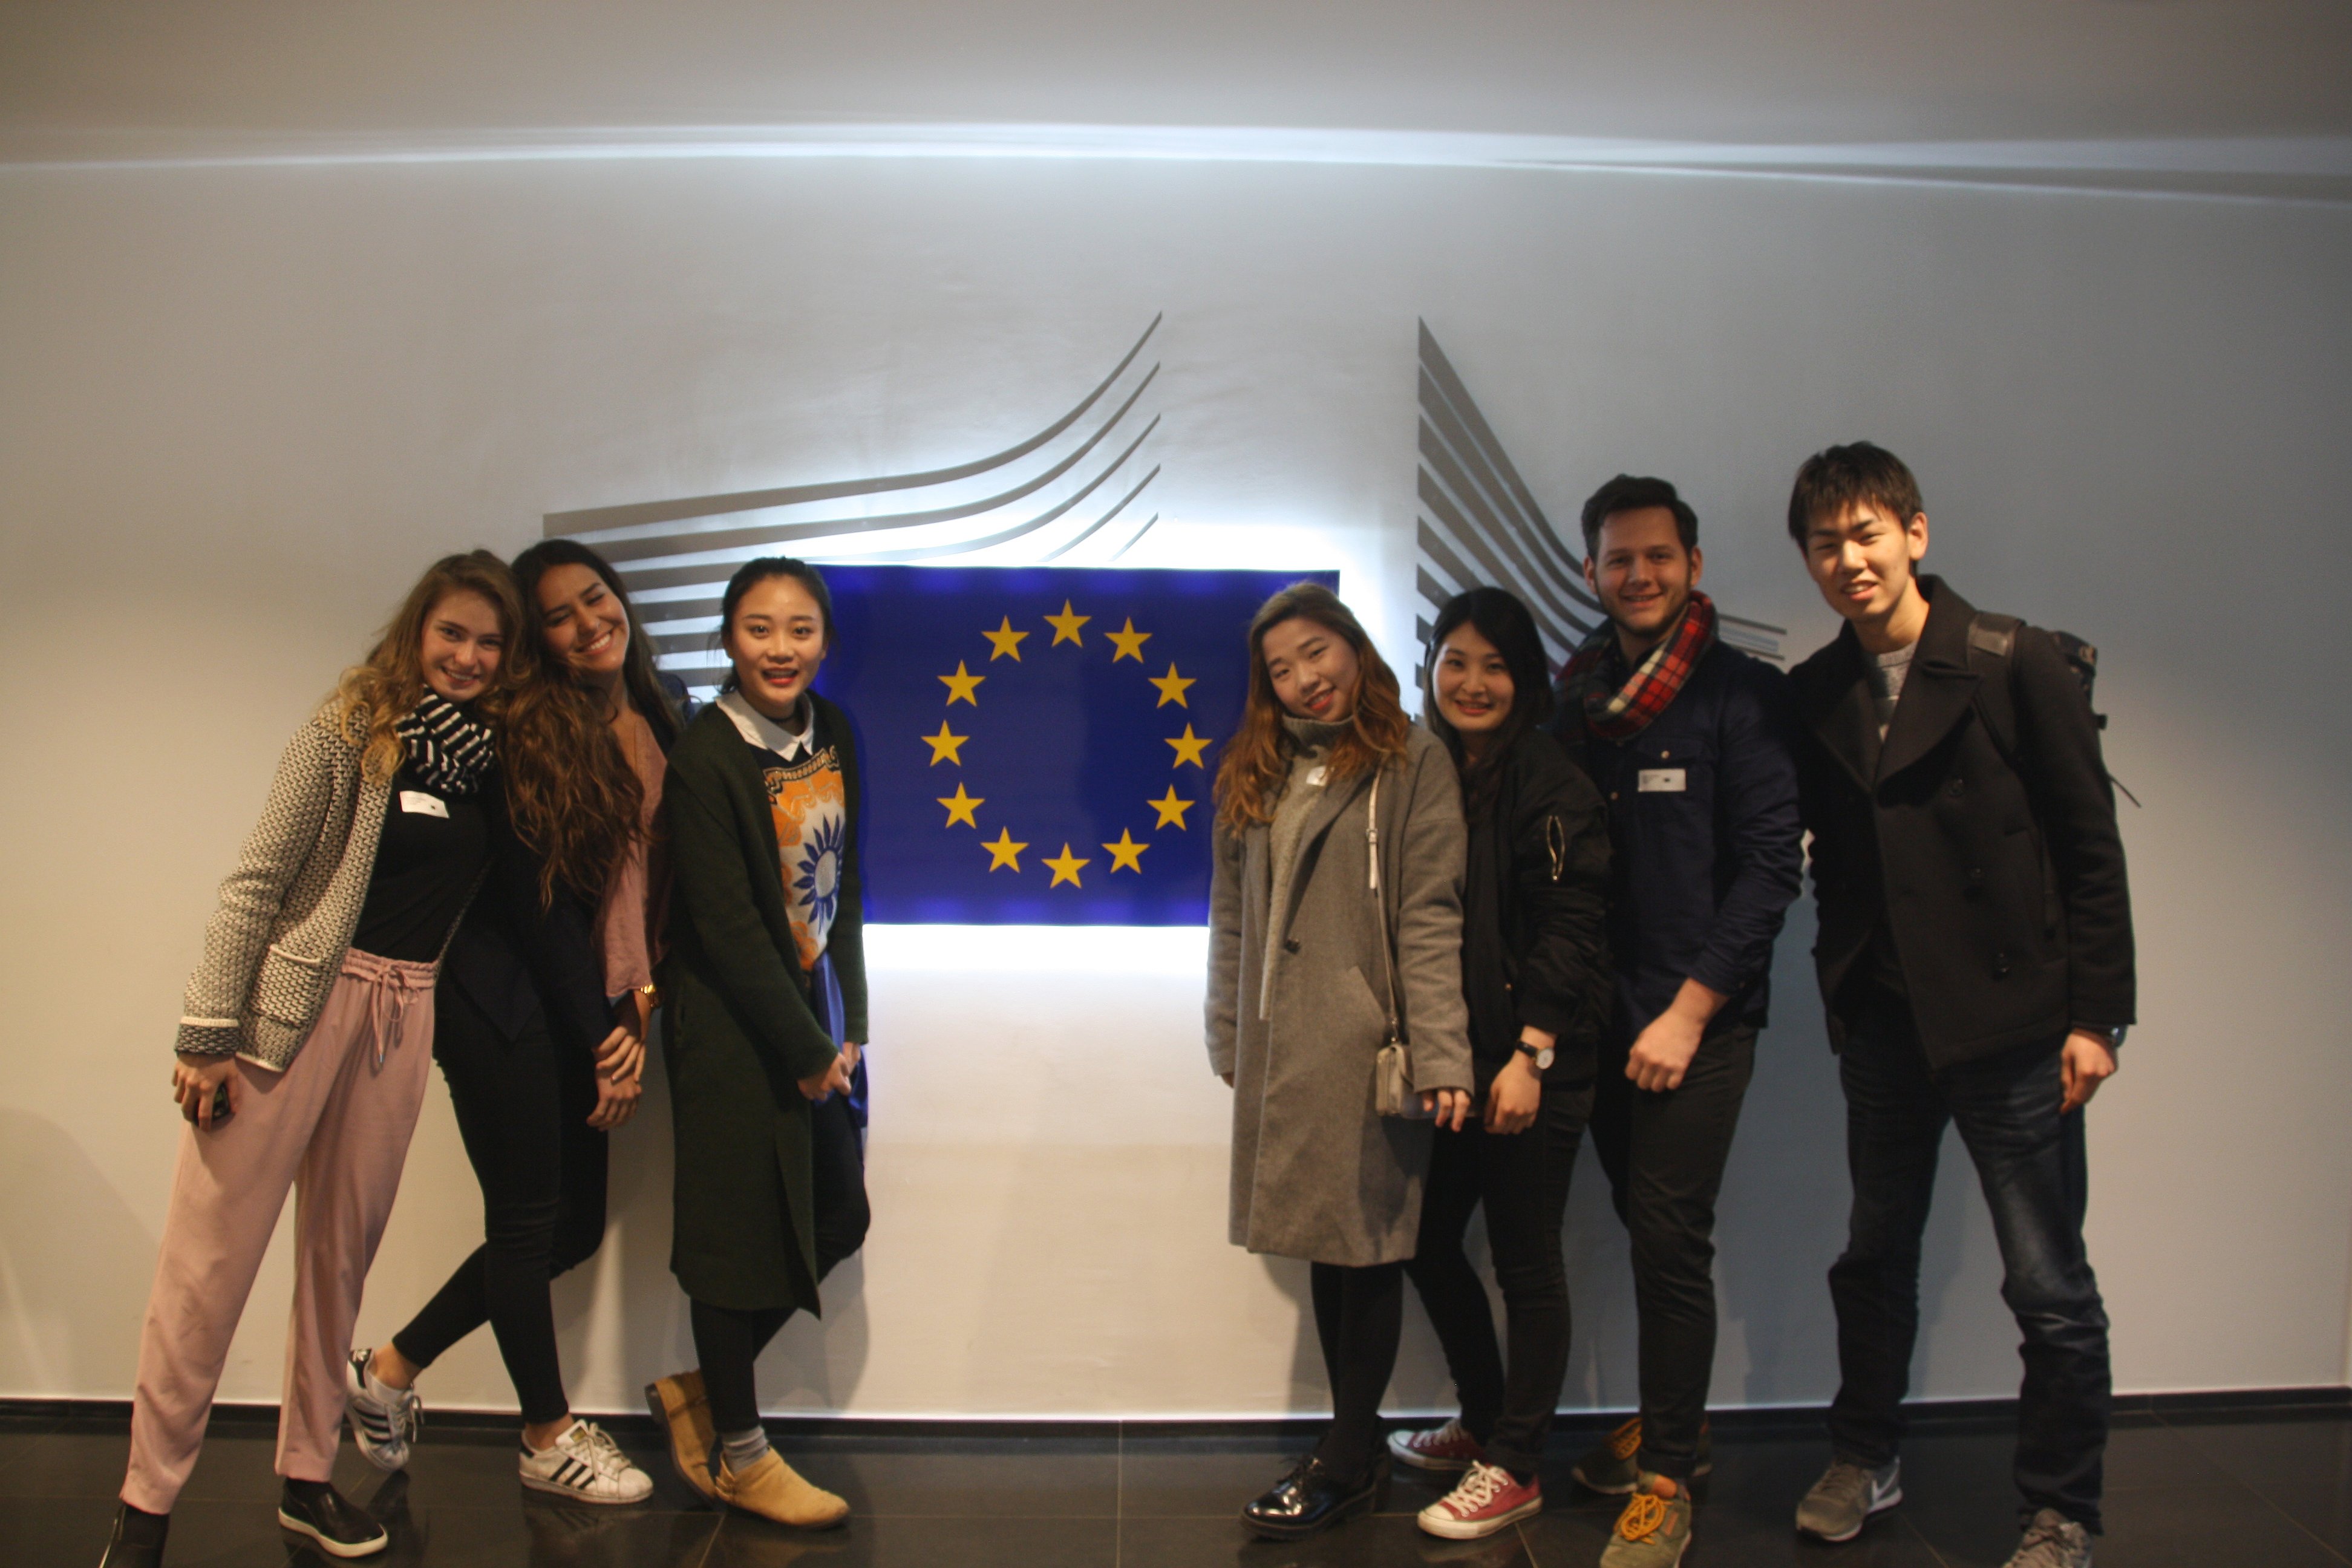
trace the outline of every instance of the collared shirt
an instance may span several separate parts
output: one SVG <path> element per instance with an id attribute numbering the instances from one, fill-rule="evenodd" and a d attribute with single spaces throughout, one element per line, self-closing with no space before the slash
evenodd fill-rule
<path id="1" fill-rule="evenodd" d="M 775 753 L 788 764 L 797 762 L 809 751 L 814 719 L 813 704 L 803 700 L 796 706 L 797 726 L 780 723 L 762 713 L 738 689 L 730 689 L 719 696 L 716 705 L 730 718 L 747 742 Z"/>

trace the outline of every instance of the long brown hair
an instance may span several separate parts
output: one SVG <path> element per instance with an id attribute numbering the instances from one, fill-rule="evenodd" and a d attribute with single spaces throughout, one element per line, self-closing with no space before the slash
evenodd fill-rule
<path id="1" fill-rule="evenodd" d="M 422 659 L 424 624 L 436 607 L 452 594 L 473 593 L 490 603 L 498 616 L 504 640 L 496 677 L 468 708 L 475 716 L 495 725 L 514 689 L 533 663 L 521 599 L 508 566 L 491 552 L 478 549 L 436 560 L 415 584 L 363 662 L 343 671 L 332 700 L 339 729 L 347 741 L 362 751 L 362 773 L 372 783 L 392 779 L 404 762 L 407 748 L 394 726 L 420 703 L 426 688 Z"/>
<path id="2" fill-rule="evenodd" d="M 1282 622 L 1303 616 L 1345 639 L 1359 660 L 1359 684 L 1349 729 L 1335 742 L 1326 766 L 1328 779 L 1340 782 L 1403 756 L 1411 723 L 1401 705 L 1400 684 L 1351 611 L 1330 590 L 1317 583 L 1302 582 L 1276 594 L 1255 615 L 1248 632 L 1251 670 L 1247 700 L 1239 729 L 1223 750 L 1214 788 L 1219 822 L 1231 833 L 1270 820 L 1289 771 L 1281 704 L 1275 692 L 1263 647 L 1265 634 Z"/>
<path id="3" fill-rule="evenodd" d="M 630 639 L 623 670 L 623 698 L 644 717 L 666 752 L 679 731 L 676 710 L 658 683 L 650 641 L 616 574 L 598 553 L 571 540 L 547 540 L 526 549 L 514 563 L 535 656 L 530 677 L 520 684 L 506 707 L 500 739 L 508 803 L 518 837 L 541 861 L 541 898 L 551 902 L 559 883 L 591 901 L 599 899 L 635 843 L 646 836 L 644 787 L 612 724 L 605 695 L 582 681 L 567 664 L 547 653 L 536 585 L 548 570 L 559 564 L 579 564 L 595 573 L 623 608 Z"/>

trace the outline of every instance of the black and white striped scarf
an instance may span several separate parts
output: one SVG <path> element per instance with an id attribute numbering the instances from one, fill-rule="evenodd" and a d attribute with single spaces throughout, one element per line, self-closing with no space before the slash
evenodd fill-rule
<path id="1" fill-rule="evenodd" d="M 428 689 L 414 709 L 394 726 L 406 746 L 409 762 L 430 788 L 443 795 L 459 797 L 474 795 L 496 760 L 492 732 L 457 706 Z"/>

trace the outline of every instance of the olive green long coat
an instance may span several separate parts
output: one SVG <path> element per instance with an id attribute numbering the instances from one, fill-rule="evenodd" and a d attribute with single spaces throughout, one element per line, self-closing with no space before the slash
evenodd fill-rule
<path id="1" fill-rule="evenodd" d="M 819 1313 L 813 1197 L 811 1108 L 796 1084 L 825 1069 L 839 1047 L 815 1016 L 787 918 L 778 844 L 758 753 L 715 705 L 698 714 L 670 754 L 662 803 L 675 875 L 662 978 L 675 1149 L 673 1271 L 690 1298 L 739 1310 L 787 1307 Z M 857 845 L 859 767 L 848 725 L 839 708 L 812 694 L 817 717 L 812 744 L 835 747 L 843 767 L 847 818 L 837 913 L 826 942 L 844 997 L 843 1039 L 864 1041 L 867 1028 Z"/>
<path id="2" fill-rule="evenodd" d="M 1433 1130 L 1427 1121 L 1380 1117 L 1374 1110 L 1374 1061 L 1387 1033 L 1381 909 L 1370 886 L 1370 774 L 1326 790 L 1303 827 L 1285 911 L 1270 910 L 1273 877 L 1265 824 L 1235 835 L 1218 828 L 1213 878 L 1207 1040 L 1212 1068 L 1234 1077 L 1229 1229 L 1232 1241 L 1253 1251 L 1360 1268 L 1413 1256 Z M 1404 758 L 1383 770 L 1379 799 L 1380 893 L 1393 933 L 1399 1006 L 1417 1089 L 1473 1087 L 1461 970 L 1461 896 L 1467 841 L 1455 769 L 1443 743 L 1415 725 Z M 1270 976 L 1266 970 L 1269 930 L 1281 932 Z"/>

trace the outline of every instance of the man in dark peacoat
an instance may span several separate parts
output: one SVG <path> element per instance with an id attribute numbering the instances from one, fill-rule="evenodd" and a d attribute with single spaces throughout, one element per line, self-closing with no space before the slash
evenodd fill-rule
<path id="1" fill-rule="evenodd" d="M 2097 1526 L 2109 1396 L 2107 1321 L 2082 1238 L 2085 1167 L 2082 1106 L 2108 1074 L 2134 1008 L 2134 952 L 2124 857 L 2095 715 L 2055 637 L 2008 617 L 1981 615 L 1948 584 L 1914 570 L 1927 549 L 1927 523 L 1912 475 L 1893 455 L 1865 443 L 1823 451 L 1800 470 L 1789 525 L 1824 597 L 1847 621 L 1838 637 L 1791 672 L 1801 731 L 1801 780 L 1821 921 L 1816 965 L 1848 1105 L 1848 1155 L 1854 1187 L 1849 1244 L 1830 1274 L 1843 1381 L 1829 1418 L 1834 1461 L 1798 1510 L 1801 1530 L 1841 1540 L 1899 1498 L 1900 1407 L 1916 1335 L 1920 1246 L 1945 1126 L 1957 1122 L 1990 1203 L 2026 1364 L 2015 1470 L 2026 1533 L 2018 1560 L 2085 1563 Z"/>

